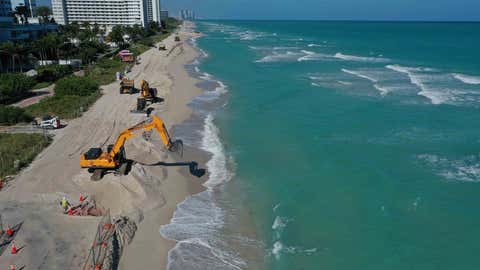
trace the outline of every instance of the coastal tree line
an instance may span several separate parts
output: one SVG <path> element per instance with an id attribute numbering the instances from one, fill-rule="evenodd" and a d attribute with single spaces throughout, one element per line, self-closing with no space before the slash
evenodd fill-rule
<path id="1" fill-rule="evenodd" d="M 100 96 L 99 91 L 81 91 L 87 89 L 92 89 L 90 82 L 94 81 L 98 89 L 98 85 L 107 84 L 114 80 L 114 74 L 125 69 L 125 64 L 115 57 L 117 51 L 128 47 L 137 55 L 151 47 L 154 43 L 168 36 L 180 22 L 171 19 L 170 27 L 162 30 L 157 23 L 151 23 L 148 27 L 144 28 L 138 25 L 130 26 L 115 26 L 107 36 L 106 29 L 98 24 L 82 23 L 75 22 L 65 25 L 58 25 L 58 32 L 45 32 L 38 40 L 8 41 L 0 44 L 0 125 L 8 125 L 27 121 L 30 115 L 40 116 L 46 114 L 53 114 L 69 118 L 76 117 L 91 105 Z M 39 103 L 28 107 L 24 110 L 7 106 L 33 95 L 32 90 L 47 87 L 55 82 L 55 93 L 54 97 L 44 99 Z M 59 60 L 71 60 L 80 59 L 82 64 L 80 73 L 73 75 L 75 70 L 69 65 L 59 65 Z M 47 7 L 38 7 L 36 11 L 44 23 L 50 22 L 51 10 Z M 89 93 L 86 95 L 73 93 L 56 95 L 57 91 L 63 92 L 59 87 L 77 89 L 79 93 Z M 18 14 L 23 14 L 28 17 L 28 11 L 21 7 Z M 36 70 L 34 74 L 27 76 L 25 72 L 32 69 Z M 108 46 L 110 42 L 118 45 L 114 47 Z M 83 76 L 80 80 L 77 76 Z"/>

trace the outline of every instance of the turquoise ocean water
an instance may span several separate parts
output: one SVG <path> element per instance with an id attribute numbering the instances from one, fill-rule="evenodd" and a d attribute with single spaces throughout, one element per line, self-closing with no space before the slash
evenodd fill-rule
<path id="1" fill-rule="evenodd" d="M 212 153 L 212 158 L 207 165 L 211 175 L 206 192 L 186 200 L 178 209 L 172 223 L 161 228 L 161 233 L 180 242 L 170 255 L 170 270 L 194 265 L 193 269 L 247 269 L 256 266 L 262 269 L 333 269 L 338 270 L 479 269 L 478 249 L 480 236 L 480 112 L 480 23 L 408 23 L 221 21 L 200 21 L 196 28 L 206 35 L 192 42 L 204 51 L 204 57 L 187 67 L 195 75 L 206 80 L 201 85 L 209 91 L 192 102 L 197 118 L 184 126 L 183 133 L 187 141 Z M 254 238 L 242 229 L 246 215 L 257 233 Z M 187 130 L 194 130 L 195 124 L 203 136 L 201 140 L 189 139 Z M 249 261 L 248 250 L 260 251 L 259 260 Z"/>

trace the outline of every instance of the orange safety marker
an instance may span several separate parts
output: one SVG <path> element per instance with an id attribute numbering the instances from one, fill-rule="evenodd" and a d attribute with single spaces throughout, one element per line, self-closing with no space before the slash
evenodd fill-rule
<path id="1" fill-rule="evenodd" d="M 68 215 L 72 216 L 73 214 L 73 209 L 70 207 L 68 211 Z"/>
<path id="2" fill-rule="evenodd" d="M 14 243 L 12 242 L 11 254 L 17 254 L 17 250 L 18 251 Z"/>
<path id="3" fill-rule="evenodd" d="M 10 265 L 10 270 L 15 270 L 15 266 L 14 265 Z"/>
<path id="4" fill-rule="evenodd" d="M 10 226 L 11 225 L 7 225 L 8 230 L 7 228 L 7 234 L 9 237 L 13 236 L 13 232 L 14 233 Z"/>
<path id="5" fill-rule="evenodd" d="M 79 201 L 81 204 L 84 200 L 84 199 L 82 195 L 83 194 L 80 194 Z"/>

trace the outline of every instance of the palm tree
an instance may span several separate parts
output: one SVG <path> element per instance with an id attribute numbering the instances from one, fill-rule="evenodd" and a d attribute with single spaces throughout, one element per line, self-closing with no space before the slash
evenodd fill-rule
<path id="1" fill-rule="evenodd" d="M 21 19 L 22 24 L 28 24 L 28 18 L 30 14 L 30 12 L 29 8 L 22 4 L 19 4 L 15 9 L 14 14 L 20 16 L 20 21 Z"/>
<path id="2" fill-rule="evenodd" d="M 36 8 L 36 12 L 37 16 L 42 18 L 42 23 L 46 24 L 47 23 L 49 22 L 49 16 L 53 14 L 52 13 L 51 9 L 47 6 L 40 6 Z"/>
<path id="3" fill-rule="evenodd" d="M 9 41 L 2 44 L 2 52 L 3 52 L 11 57 L 11 71 L 14 72 L 15 70 L 15 58 L 17 55 L 17 51 L 16 44 L 10 41 Z M 8 72 L 8 67 L 7 70 Z"/>

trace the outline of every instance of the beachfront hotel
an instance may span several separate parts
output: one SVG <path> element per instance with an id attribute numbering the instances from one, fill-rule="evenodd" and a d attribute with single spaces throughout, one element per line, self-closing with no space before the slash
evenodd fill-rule
<path id="1" fill-rule="evenodd" d="M 148 23 L 154 21 L 160 23 L 161 19 L 161 15 L 160 0 L 52 0 L 52 9 L 53 15 L 57 23 L 64 24 L 75 22 L 81 23 L 86 22 L 99 24 L 110 28 L 116 25 L 133 25 L 137 24 L 146 27 Z"/>

